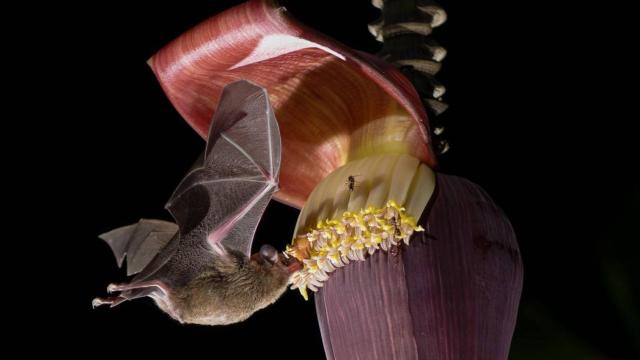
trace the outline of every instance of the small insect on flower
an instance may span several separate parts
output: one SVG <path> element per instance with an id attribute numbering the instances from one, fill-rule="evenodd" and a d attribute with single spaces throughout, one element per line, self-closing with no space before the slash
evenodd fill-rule
<path id="1" fill-rule="evenodd" d="M 347 177 L 347 181 L 344 183 L 347 185 L 349 192 L 353 192 L 356 187 L 358 186 L 356 182 L 355 178 L 359 176 L 359 175 L 350 175 Z"/>

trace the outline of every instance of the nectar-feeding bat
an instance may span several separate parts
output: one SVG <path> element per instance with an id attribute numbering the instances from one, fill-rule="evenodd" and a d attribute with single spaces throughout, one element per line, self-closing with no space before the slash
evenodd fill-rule
<path id="1" fill-rule="evenodd" d="M 270 245 L 263 245 L 258 253 L 251 256 L 251 247 L 255 230 L 266 207 L 278 185 L 281 146 L 278 126 L 265 90 L 249 82 L 239 81 L 225 87 L 211 124 L 204 156 L 182 180 L 166 205 L 178 225 L 158 220 L 141 220 L 135 224 L 116 229 L 100 236 L 111 248 L 120 267 L 126 257 L 128 275 L 136 275 L 129 284 L 110 284 L 106 290 L 120 294 L 92 300 L 94 307 L 107 304 L 113 307 L 125 301 L 147 296 L 152 298 L 161 309 L 180 322 L 211 325 L 220 325 L 242 321 L 258 310 L 274 302 L 284 292 L 291 274 L 299 264 L 291 263 Z"/>

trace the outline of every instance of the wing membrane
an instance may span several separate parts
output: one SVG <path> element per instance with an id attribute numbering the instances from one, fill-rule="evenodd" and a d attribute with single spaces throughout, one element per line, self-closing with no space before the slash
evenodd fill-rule
<path id="1" fill-rule="evenodd" d="M 202 165 L 191 171 L 179 185 L 167 204 L 167 208 L 175 218 L 183 235 L 194 231 L 202 235 L 197 237 L 212 246 L 223 244 L 226 248 L 237 250 L 249 255 L 256 227 L 273 193 L 277 188 L 281 148 L 279 130 L 265 90 L 249 82 L 241 81 L 228 85 L 223 91 L 219 105 L 212 122 Z"/>

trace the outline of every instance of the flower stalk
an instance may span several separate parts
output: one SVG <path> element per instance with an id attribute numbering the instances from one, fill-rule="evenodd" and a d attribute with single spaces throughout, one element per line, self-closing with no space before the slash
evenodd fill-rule
<path id="1" fill-rule="evenodd" d="M 447 53 L 446 49 L 437 42 L 434 37 L 434 30 L 446 22 L 447 15 L 444 9 L 433 0 L 373 0 L 372 4 L 381 10 L 381 17 L 369 25 L 369 30 L 378 41 L 382 42 L 383 46 L 378 56 L 399 67 L 400 71 L 409 79 L 418 92 L 429 115 L 431 134 L 439 154 L 445 154 L 449 149 L 449 145 L 443 136 L 444 126 L 441 115 L 449 106 L 441 99 L 446 91 L 445 86 L 436 79 L 436 75 L 440 70 Z"/>

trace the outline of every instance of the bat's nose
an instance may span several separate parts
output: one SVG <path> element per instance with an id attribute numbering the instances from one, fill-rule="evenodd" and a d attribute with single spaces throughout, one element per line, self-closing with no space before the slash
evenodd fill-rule
<path id="1" fill-rule="evenodd" d="M 278 261 L 278 253 L 276 249 L 272 246 L 266 244 L 261 246 L 260 251 L 260 255 L 265 259 L 271 263 L 273 264 Z"/>

